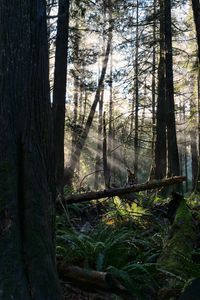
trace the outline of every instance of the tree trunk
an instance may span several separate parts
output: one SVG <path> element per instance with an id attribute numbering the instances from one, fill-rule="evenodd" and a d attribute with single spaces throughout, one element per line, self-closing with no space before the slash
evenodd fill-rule
<path id="1" fill-rule="evenodd" d="M 175 114 L 174 95 L 173 71 L 172 39 L 171 18 L 171 0 L 164 0 L 165 16 L 165 52 L 166 74 L 166 104 L 167 114 L 166 118 L 167 132 L 168 158 L 168 173 L 170 176 L 179 175 L 180 173 L 179 159 L 176 132 Z"/>
<path id="2" fill-rule="evenodd" d="M 139 43 L 139 31 L 138 27 L 139 21 L 139 1 L 137 0 L 136 9 L 136 38 L 136 43 L 135 48 L 136 46 L 135 61 L 135 127 L 134 146 L 134 171 L 137 181 L 138 175 L 138 165 L 139 147 L 139 114 L 139 87 L 138 70 L 139 66 L 138 63 Z"/>
<path id="3" fill-rule="evenodd" d="M 199 185 L 200 179 L 200 5 L 199 0 L 192 0 L 192 4 L 193 14 L 196 31 L 196 35 L 198 50 L 198 69 L 197 73 L 198 79 L 198 152 L 199 158 L 198 171 L 198 175 L 195 189 L 199 191 L 200 189 L 200 183 Z"/>
<path id="4" fill-rule="evenodd" d="M 55 169 L 56 179 L 56 183 L 58 190 L 62 193 L 63 186 L 64 166 L 64 135 L 65 113 L 65 108 L 66 86 L 67 60 L 68 44 L 68 34 L 69 12 L 69 0 L 59 0 L 58 4 L 59 4 L 57 28 L 56 48 L 55 59 L 54 85 L 53 92 L 53 102 L 54 124 L 54 137 L 55 159 L 55 163 L 56 167 Z"/>
<path id="5" fill-rule="evenodd" d="M 2 0 L 0 4 L 0 88 L 1 92 L 0 107 L 0 204 L 0 298 L 4 300 L 12 299 L 19 300 L 25 299 L 50 300 L 62 299 L 55 266 L 54 231 L 54 209 L 55 185 L 53 173 L 52 157 L 53 153 L 52 127 L 50 105 L 48 62 L 48 51 L 45 1 L 37 0 L 8 1 Z"/>
<path id="6" fill-rule="evenodd" d="M 165 68 L 164 45 L 164 13 L 163 0 L 160 0 L 160 54 L 160 58 L 158 69 L 158 97 L 157 101 L 156 124 L 156 132 L 155 155 L 155 178 L 158 179 L 164 178 L 166 175 L 166 124 L 165 93 Z"/>
<path id="7" fill-rule="evenodd" d="M 110 179 L 109 174 L 110 176 L 108 169 L 108 159 L 107 142 L 107 137 L 106 122 L 105 113 L 104 111 L 103 120 L 103 166 L 104 176 L 105 188 L 109 188 L 110 186 Z"/>
<path id="8" fill-rule="evenodd" d="M 157 47 L 156 38 L 156 20 L 155 16 L 157 12 L 157 7 L 156 9 L 157 1 L 158 0 L 154 0 L 154 12 L 153 29 L 152 27 L 153 33 L 153 43 L 152 70 L 152 144 L 151 149 L 152 161 L 150 173 L 150 178 L 153 177 L 155 177 L 155 146 L 156 132 L 155 128 L 156 120 L 156 109 L 155 111 L 156 105 L 156 45 Z"/>
<path id="9" fill-rule="evenodd" d="M 101 156 L 102 152 L 102 137 L 103 119 L 103 106 L 104 92 L 104 88 L 103 86 L 102 90 L 99 103 L 99 112 L 98 129 L 98 133 L 97 150 L 95 168 L 95 172 L 94 189 L 96 189 L 97 190 L 99 186 L 99 178 L 100 172 L 102 169 L 102 160 Z"/>
<path id="10" fill-rule="evenodd" d="M 74 92 L 73 97 L 74 107 L 73 111 L 72 130 L 72 134 L 71 151 L 71 155 L 72 157 L 74 151 L 75 151 L 79 132 L 80 132 L 81 125 L 78 124 L 78 105 L 79 103 L 81 107 L 80 99 L 79 95 L 81 94 L 80 85 L 80 81 L 79 76 L 80 78 L 80 73 L 79 69 L 80 67 L 79 52 L 80 36 L 78 20 L 76 20 L 74 36 L 73 50 L 74 60 L 74 68 L 72 72 L 74 83 Z M 77 168 L 78 169 L 80 169 L 80 165 L 78 161 Z"/>
<path id="11" fill-rule="evenodd" d="M 104 84 L 103 84 L 101 93 L 99 101 L 99 105 L 98 124 L 97 151 L 96 156 L 95 169 L 94 188 L 96 190 L 98 190 L 100 177 L 100 171 L 101 173 L 103 167 L 102 164 L 102 156 L 103 150 L 102 152 L 103 147 L 102 143 L 103 137 L 102 138 L 103 120 L 103 116 L 104 96 Z M 105 28 L 106 22 L 106 4 L 105 0 L 103 0 L 102 4 L 103 14 L 103 23 L 104 21 L 103 30 L 103 45 L 102 49 L 103 57 L 105 57 L 105 50 L 106 32 Z M 102 63 L 103 65 L 103 60 Z"/>
<path id="12" fill-rule="evenodd" d="M 94 100 L 90 110 L 89 116 L 88 116 L 85 127 L 82 131 L 77 142 L 75 151 L 74 152 L 71 157 L 69 166 L 65 171 L 65 182 L 68 186 L 72 186 L 72 181 L 77 164 L 80 159 L 81 154 L 87 138 L 92 124 L 96 109 L 97 105 L 99 102 L 102 89 L 107 68 L 108 60 L 110 52 L 111 42 L 111 35 L 109 35 L 107 45 L 106 51 L 100 78 L 99 79 L 98 85 Z"/>
<path id="13" fill-rule="evenodd" d="M 111 183 L 113 160 L 112 150 L 113 146 L 113 108 L 114 110 L 113 101 L 113 48 L 111 43 L 110 60 L 110 65 L 109 84 L 109 116 L 108 135 L 108 149 L 107 172 L 107 176 L 108 181 L 107 183 L 109 187 Z M 109 18 L 109 23 L 111 34 L 112 35 L 113 35 L 112 31 L 113 27 L 113 21 L 112 4 L 112 0 L 109 0 L 108 2 Z"/>

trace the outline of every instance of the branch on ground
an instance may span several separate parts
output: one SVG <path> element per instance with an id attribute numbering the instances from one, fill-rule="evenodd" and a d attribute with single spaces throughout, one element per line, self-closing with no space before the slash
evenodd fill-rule
<path id="1" fill-rule="evenodd" d="M 131 295 L 123 285 L 110 273 L 106 272 L 102 272 L 81 268 L 77 266 L 69 266 L 63 263 L 59 263 L 57 267 L 58 269 L 59 276 L 63 281 L 70 282 L 74 285 L 75 285 L 84 289 L 91 292 L 95 292 L 99 291 L 112 293 L 120 296 L 128 300 L 133 299 L 131 300 L 137 299 L 132 295 Z"/>
<path id="2" fill-rule="evenodd" d="M 96 200 L 108 197 L 121 196 L 131 193 L 136 192 L 155 189 L 159 189 L 165 186 L 167 186 L 179 184 L 186 180 L 186 176 L 176 176 L 170 178 L 159 180 L 155 180 L 142 184 L 119 188 L 115 188 L 107 189 L 100 191 L 93 191 L 76 195 L 71 195 L 67 197 L 64 198 L 67 204 L 78 203 L 80 203 L 92 200 Z"/>

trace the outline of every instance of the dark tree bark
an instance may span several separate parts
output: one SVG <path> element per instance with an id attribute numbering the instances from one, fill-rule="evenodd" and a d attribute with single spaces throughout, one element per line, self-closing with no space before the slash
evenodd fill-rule
<path id="1" fill-rule="evenodd" d="M 0 3 L 0 89 L 1 93 L 0 104 L 0 228 L 0 299 L 5 300 L 11 299 L 20 300 L 24 299 L 51 300 L 62 299 L 55 266 L 54 233 L 54 210 L 55 186 L 52 161 L 53 145 L 49 85 L 48 62 L 48 51 L 45 0 L 33 0 L 9 1 L 3 0 Z"/>
<path id="2" fill-rule="evenodd" d="M 171 8 L 171 0 L 164 0 L 165 20 L 165 52 L 166 74 L 166 106 L 167 114 L 166 119 L 167 131 L 168 167 L 168 173 L 170 176 L 179 175 L 180 173 L 179 158 L 177 142 L 176 131 L 175 115 L 174 94 L 173 71 L 173 62 L 172 47 L 172 43 Z"/>
<path id="3" fill-rule="evenodd" d="M 200 5 L 199 0 L 192 0 L 192 4 L 193 14 L 196 31 L 196 35 L 198 50 L 198 152 L 199 158 L 198 169 L 198 173 L 197 178 L 196 185 L 195 189 L 200 190 L 200 186 L 198 182 L 200 181 Z"/>
<path id="4" fill-rule="evenodd" d="M 56 183 L 58 190 L 62 193 L 63 184 L 64 168 L 64 135 L 65 113 L 65 108 L 66 86 L 67 60 L 68 44 L 68 35 L 69 13 L 69 0 L 59 0 L 58 4 L 59 6 L 58 14 L 57 31 L 56 43 L 55 64 L 54 80 L 53 97 L 54 128 L 54 143 L 55 151 L 56 179 Z"/>
<path id="5" fill-rule="evenodd" d="M 134 146 L 134 171 L 137 181 L 138 175 L 138 167 L 139 149 L 139 77 L 138 79 L 139 73 L 138 55 L 139 53 L 139 25 L 138 27 L 139 21 L 139 1 L 137 0 L 136 7 L 136 31 L 135 35 L 136 35 L 135 56 L 135 127 Z"/>
<path id="6" fill-rule="evenodd" d="M 191 146 L 192 163 L 192 180 L 193 190 L 195 189 L 198 175 L 198 158 L 197 143 L 197 139 L 196 128 L 191 128 L 190 132 Z"/>
<path id="7" fill-rule="evenodd" d="M 122 299 L 127 300 L 136 300 L 135 296 L 128 291 L 111 273 L 101 272 L 94 270 L 87 271 L 89 270 L 87 269 L 81 268 L 77 266 L 68 266 L 63 263 L 58 266 L 58 268 L 60 277 L 65 281 L 69 281 L 80 287 L 82 290 L 86 290 L 87 292 L 92 291 L 93 293 L 95 289 L 98 294 L 98 295 L 102 292 L 107 292 L 111 294 L 114 293 L 122 297 Z M 106 299 L 108 299 L 107 296 Z"/>
<path id="8" fill-rule="evenodd" d="M 166 108 L 165 91 L 165 65 L 164 44 L 165 46 L 164 39 L 164 11 L 163 0 L 159 0 L 160 8 L 160 14 L 159 18 L 160 26 L 160 52 L 159 56 L 158 77 L 158 96 L 157 101 L 156 124 L 156 131 L 155 154 L 155 178 L 158 179 L 164 178 L 166 175 L 166 111 L 165 106 Z"/>
<path id="9" fill-rule="evenodd" d="M 196 35 L 198 47 L 198 57 L 200 62 L 200 4 L 199 0 L 192 0 L 192 5 L 194 21 L 196 30 Z"/>
<path id="10" fill-rule="evenodd" d="M 110 60 L 110 65 L 109 84 L 109 115 L 108 134 L 108 149 L 107 172 L 107 177 L 108 181 L 107 183 L 109 187 L 111 183 L 111 179 L 113 171 L 113 163 L 112 165 L 113 159 L 112 151 L 113 145 L 113 112 L 114 108 L 113 97 L 113 47 L 111 43 Z M 112 0 L 109 0 L 108 2 L 109 18 L 109 25 L 111 29 L 111 35 L 113 35 L 112 31 L 113 27 L 113 19 L 112 4 Z"/>
<path id="11" fill-rule="evenodd" d="M 153 48 L 152 67 L 152 162 L 151 173 L 153 168 L 154 170 L 154 161 L 155 145 L 155 141 L 156 133 L 155 129 L 156 117 L 156 78 L 156 49 L 157 45 L 156 40 L 156 18 L 154 17 L 153 23 L 153 29 L 152 27 L 153 33 Z M 158 0 L 154 0 L 154 15 L 155 16 L 157 12 L 157 7 L 156 9 L 157 1 Z"/>

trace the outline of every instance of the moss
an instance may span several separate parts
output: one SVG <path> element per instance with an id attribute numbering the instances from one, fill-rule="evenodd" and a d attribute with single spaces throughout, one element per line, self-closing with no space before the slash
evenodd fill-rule
<path id="1" fill-rule="evenodd" d="M 173 223 L 171 231 L 171 236 L 167 242 L 162 254 L 158 262 L 160 264 L 166 269 L 171 272 L 175 273 L 185 278 L 188 278 L 190 271 L 190 264 L 184 262 L 191 260 L 193 247 L 194 242 L 196 238 L 196 234 L 194 225 L 191 213 L 186 204 L 186 201 L 183 199 L 180 203 L 179 207 L 178 207 L 174 222 Z"/>

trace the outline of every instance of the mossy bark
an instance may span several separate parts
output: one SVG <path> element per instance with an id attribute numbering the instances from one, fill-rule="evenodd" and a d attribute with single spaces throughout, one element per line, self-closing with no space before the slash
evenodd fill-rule
<path id="1" fill-rule="evenodd" d="M 192 217 L 192 215 L 188 207 L 184 198 L 182 196 L 179 203 L 172 226 L 170 238 L 168 240 L 164 248 L 161 256 L 158 261 L 159 265 L 163 266 L 167 270 L 173 273 L 181 276 L 186 279 L 188 279 L 188 277 L 191 273 L 188 267 L 188 264 L 184 264 L 184 260 L 191 260 L 193 247 L 195 242 L 196 236 L 196 232 L 194 223 Z"/>

